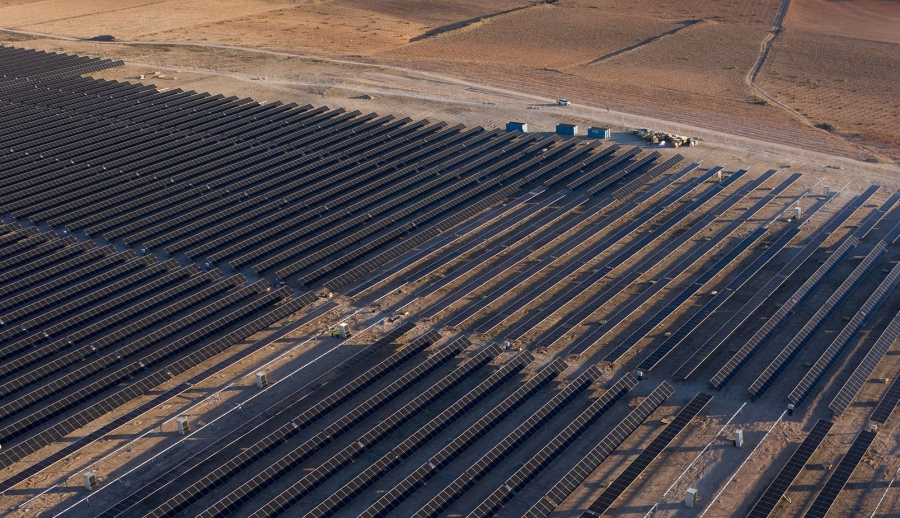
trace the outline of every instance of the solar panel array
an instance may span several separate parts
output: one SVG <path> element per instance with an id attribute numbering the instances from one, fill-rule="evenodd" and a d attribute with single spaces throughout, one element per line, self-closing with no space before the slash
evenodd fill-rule
<path id="1" fill-rule="evenodd" d="M 900 337 L 900 311 L 898 311 L 863 359 L 842 387 L 829 406 L 833 413 L 837 415 L 843 414 L 856 397 L 863 385 L 869 378 L 895 341 Z"/>
<path id="2" fill-rule="evenodd" d="M 420 396 L 413 400 L 302 478 L 300 482 L 291 486 L 291 498 L 298 498 L 300 491 L 307 493 L 319 486 L 344 467 L 361 456 L 365 450 L 372 447 L 382 438 L 413 417 L 427 405 L 482 366 L 491 358 L 490 354 L 468 362 L 438 383 L 428 388 Z M 330 442 L 373 413 L 471 345 L 469 341 L 463 337 L 446 346 L 397 380 L 371 397 L 326 429 L 326 441 Z M 250 501 L 255 495 L 288 475 L 325 444 L 309 445 L 307 441 L 258 473 L 250 480 L 220 499 L 196 516 L 207 518 L 226 516 Z M 520 368 L 524 365 L 520 362 L 514 362 Z"/>
<path id="3" fill-rule="evenodd" d="M 352 500 L 374 484 L 379 479 L 399 463 L 400 459 L 392 452 L 383 457 L 343 486 L 335 493 L 308 512 L 306 516 L 332 516 Z M 556 360 L 542 370 L 533 378 L 521 386 L 501 404 L 508 413 L 515 410 L 555 378 L 566 366 L 562 360 Z M 433 476 L 437 468 L 429 464 L 427 469 L 424 465 L 414 472 L 415 479 L 408 477 L 389 491 L 371 507 L 362 514 L 366 516 L 381 516 L 387 508 L 398 505 L 412 488 Z M 508 365 L 501 369 L 511 374 L 497 372 L 502 378 L 507 378 L 524 366 L 525 362 L 531 361 L 530 355 L 518 355 L 517 360 L 519 365 Z M 262 509 L 266 509 L 266 516 L 272 516 L 272 506 L 268 504 Z M 405 488 L 398 499 L 394 494 L 399 488 Z M 430 461 L 433 465 L 437 456 Z M 283 507 L 279 507 L 280 513 Z"/>
<path id="4" fill-rule="evenodd" d="M 695 207 L 705 202 L 723 186 L 719 185 L 703 194 L 688 206 L 677 212 L 656 228 L 615 252 L 611 257 L 593 265 L 591 274 L 582 276 L 579 283 L 564 289 L 554 302 L 542 306 L 538 312 L 533 312 L 527 320 L 518 324 L 508 333 L 511 338 L 518 339 L 578 296 L 596 285 L 613 271 L 650 244 L 692 212 Z M 618 232 L 606 238 L 602 244 L 595 247 L 581 257 L 581 261 L 590 260 L 591 256 L 623 239 L 651 220 L 666 208 L 691 192 L 698 185 L 694 182 L 679 189 L 658 203 L 650 210 L 643 214 Z M 603 301 L 595 298 L 588 303 L 580 306 L 578 311 L 564 319 L 562 323 L 541 338 L 541 343 L 548 346 L 554 343 L 570 328 L 580 323 L 602 305 Z M 552 280 L 566 279 L 573 268 L 584 265 L 573 262 L 571 267 L 562 270 L 554 274 Z M 701 178 L 711 176 L 711 172 Z"/>
<path id="5" fill-rule="evenodd" d="M 663 308 L 656 312 L 650 319 L 646 321 L 604 357 L 603 361 L 613 363 L 617 361 L 643 339 L 666 318 L 717 275 L 740 255 L 747 250 L 764 236 L 768 229 L 761 226 L 729 250 L 714 264 L 708 268 L 696 279 Z"/>
<path id="6" fill-rule="evenodd" d="M 455 268 L 447 274 L 441 276 L 420 292 L 422 297 L 435 292 L 457 279 L 469 274 L 479 266 L 496 257 L 503 259 L 492 267 L 472 276 L 457 287 L 421 311 L 428 318 L 435 318 L 442 311 L 476 291 L 499 274 L 497 272 L 503 272 L 520 264 L 533 248 L 538 248 L 553 240 L 557 235 L 547 231 L 551 223 L 558 222 L 578 209 L 585 200 L 581 196 L 567 197 L 560 200 L 561 206 L 511 233 L 501 243 L 481 252 L 478 256 Z M 526 249 L 511 253 L 507 252 L 511 244 L 521 242 L 527 240 L 530 246 Z M 559 224 L 563 228 L 569 228 L 573 221 L 582 218 L 572 218 L 568 222 Z M 454 319 L 450 319 L 447 325 L 453 325 Z"/>
<path id="7" fill-rule="evenodd" d="M 877 434 L 873 431 L 864 430 L 859 433 L 848 451 L 840 461 L 804 516 L 811 518 L 824 518 L 866 453 Z"/>
<path id="8" fill-rule="evenodd" d="M 237 269 L 251 263 L 259 272 L 277 270 L 282 277 L 299 274 L 304 284 L 333 278 L 332 289 L 366 274 L 469 217 L 541 177 L 595 168 L 612 150 L 589 155 L 598 144 L 584 145 L 558 139 L 444 125 L 337 110 L 273 103 L 263 106 L 248 100 L 173 90 L 160 92 L 146 86 L 71 77 L 62 89 L 50 80 L 8 90 L 7 97 L 17 103 L 13 118 L 21 122 L 9 132 L 6 177 L 13 181 L 0 201 L 2 210 L 57 226 L 136 244 L 143 241 L 148 249 L 164 246 L 170 254 L 184 252 L 191 258 L 207 257 L 213 262 L 230 259 Z M 411 241 L 362 263 L 342 277 L 338 271 L 427 224 Z M 79 116 L 65 120 L 45 108 L 58 105 Z M 113 123 L 141 118 L 142 126 Z M 452 215 L 436 225 L 429 222 L 451 211 Z M 42 128 L 37 135 L 24 136 L 31 128 Z M 301 247 L 296 246 L 300 234 L 308 237 Z M 378 213 L 390 218 L 370 221 Z"/>
<path id="9" fill-rule="evenodd" d="M 293 418 L 290 422 L 270 433 L 263 439 L 246 448 L 226 462 L 209 471 L 200 479 L 171 497 L 144 516 L 159 518 L 176 515 L 203 496 L 209 493 L 258 461 L 273 450 L 291 439 L 382 377 L 401 366 L 440 338 L 438 333 L 432 331 L 424 335 L 346 384 L 335 392 Z M 291 453 L 299 458 L 305 453 L 311 453 L 329 442 L 330 433 L 321 432 L 303 443 L 301 452 L 296 450 Z M 355 420 L 355 415 L 351 412 L 342 417 L 349 422 Z M 357 407 L 359 411 L 364 411 L 361 407 Z"/>
<path id="10" fill-rule="evenodd" d="M 582 514 L 583 518 L 598 517 L 606 512 L 619 497 L 643 472 L 649 465 L 711 400 L 712 396 L 699 392 L 653 440 L 625 469 Z"/>
<path id="11" fill-rule="evenodd" d="M 523 516 L 527 518 L 544 518 L 550 514 L 590 476 L 611 453 L 623 443 L 652 412 L 675 392 L 667 382 L 663 382 L 624 418 L 588 453 L 555 484 L 537 503 L 533 504 Z M 472 518 L 494 516 L 505 503 L 511 499 L 516 491 L 520 491 L 535 475 L 534 471 L 525 471 L 527 465 L 518 471 L 499 488 L 472 513 Z M 536 458 L 528 463 L 534 462 Z"/>
<path id="12" fill-rule="evenodd" d="M 225 446 L 244 437 L 254 429 L 275 419 L 278 414 L 289 411 L 295 406 L 304 402 L 305 398 L 315 393 L 328 383 L 365 361 L 416 327 L 411 321 L 398 326 L 379 338 L 372 344 L 364 348 L 291 394 L 283 401 L 275 405 L 271 415 L 259 413 L 253 416 L 244 423 L 213 441 L 201 450 L 181 461 L 132 493 L 124 497 L 112 507 L 99 516 L 103 518 L 111 518 L 124 515 L 152 496 L 160 493 L 183 475 L 189 474 L 200 465 L 222 452 Z"/>
<path id="13" fill-rule="evenodd" d="M 765 490 L 748 513 L 746 518 L 766 518 L 770 515 L 824 439 L 834 423 L 829 421 L 819 419 L 814 426 Z"/>
<path id="14" fill-rule="evenodd" d="M 799 407 L 808 398 L 814 388 L 822 379 L 830 368 L 836 363 L 839 356 L 845 351 L 864 325 L 868 322 L 872 315 L 884 302 L 900 280 L 900 267 L 895 266 L 830 344 L 821 354 L 812 366 L 798 383 L 787 399 Z"/>
<path id="15" fill-rule="evenodd" d="M 465 447 L 479 431 L 488 430 L 525 403 L 567 366 L 562 360 L 556 360 L 490 410 L 474 424 L 466 429 L 468 440 L 460 442 L 459 437 L 411 474 L 388 490 L 361 514 L 368 516 L 386 516 L 436 473 L 438 464 L 433 462 L 449 458 L 461 447 Z M 473 408 L 502 382 L 497 372 L 398 445 L 348 484 L 368 487 L 395 467 L 402 461 L 407 459 L 455 420 Z M 591 370 L 571 383 L 572 388 L 569 392 L 580 393 L 593 382 L 598 372 Z"/>
<path id="16" fill-rule="evenodd" d="M 756 291 L 751 298 L 711 335 L 673 375 L 674 379 L 679 380 L 687 379 L 715 350 L 722 346 L 727 339 L 781 286 L 816 252 L 831 232 L 845 223 L 848 218 L 864 203 L 865 199 L 859 201 L 860 196 L 844 207 L 834 216 L 830 219 L 827 225 L 819 229 L 807 240 L 807 244 L 795 255 L 761 288 Z"/>
<path id="17" fill-rule="evenodd" d="M 781 235 L 773 244 L 768 247 L 750 264 L 744 268 L 730 281 L 721 289 L 719 294 L 695 313 L 639 364 L 638 368 L 649 371 L 657 365 L 667 355 L 713 314 L 717 310 L 736 292 L 780 252 L 792 242 L 801 231 L 794 227 Z"/>
<path id="18" fill-rule="evenodd" d="M 534 413 L 447 486 L 413 515 L 417 518 L 434 517 L 438 516 L 463 495 L 498 464 L 524 443 L 539 429 L 560 412 L 569 399 L 560 394 Z M 590 407 L 572 421 L 546 445 L 538 453 L 549 460 L 558 455 L 639 383 L 633 376 L 626 375 L 595 400 Z M 440 459 L 438 467 L 448 463 L 450 459 Z"/>
<path id="19" fill-rule="evenodd" d="M 785 369 L 788 363 L 794 359 L 846 299 L 849 295 L 862 281 L 884 254 L 887 248 L 886 242 L 880 241 L 831 295 L 806 322 L 803 327 L 771 362 L 748 389 L 755 397 L 760 398 Z"/>
<path id="20" fill-rule="evenodd" d="M 774 335 L 784 324 L 787 320 L 808 298 L 827 276 L 831 274 L 844 259 L 855 249 L 860 241 L 855 237 L 851 236 L 844 241 L 813 274 L 808 277 L 801 287 L 796 290 L 791 296 L 754 334 L 726 363 L 710 380 L 711 385 L 720 390 L 727 384 Z"/>
<path id="21" fill-rule="evenodd" d="M 690 182 L 668 195 L 661 201 L 628 222 L 626 226 L 607 236 L 601 241 L 579 252 L 555 269 L 537 285 L 520 294 L 509 303 L 506 311 L 497 312 L 489 321 L 481 326 L 480 332 L 487 332 L 502 322 L 515 311 L 547 293 L 561 283 L 567 282 L 573 274 L 583 268 L 587 262 L 628 237 L 638 228 L 652 220 L 665 207 L 681 199 L 698 186 L 700 181 L 713 173 L 707 172 L 700 179 Z M 507 332 L 507 337 L 517 340 L 561 305 L 570 299 L 573 295 L 568 294 L 556 298 L 553 306 L 542 306 L 538 312 L 534 312 L 526 319 Z M 617 223 L 633 209 L 634 205 L 626 204 L 605 219 L 603 224 L 588 228 L 568 240 L 567 248 L 571 248 L 572 244 L 591 239 L 601 234 L 609 224 Z M 532 274 L 533 276 L 553 266 L 552 262 Z"/>
<path id="22" fill-rule="evenodd" d="M 3 70 L 0 79 L 0 89 L 5 89 L 18 83 L 47 78 L 62 78 L 75 76 L 124 65 L 123 62 L 97 58 L 91 58 L 4 46 L 0 46 L 0 58 L 3 62 Z"/>

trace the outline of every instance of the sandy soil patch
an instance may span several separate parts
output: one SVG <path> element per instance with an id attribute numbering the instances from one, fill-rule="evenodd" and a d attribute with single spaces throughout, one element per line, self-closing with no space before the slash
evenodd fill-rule
<path id="1" fill-rule="evenodd" d="M 5 26 L 24 28 L 29 30 L 85 38 L 93 37 L 99 34 L 111 34 L 120 39 L 136 39 L 143 35 L 186 29 L 200 23 L 211 23 L 236 17 L 263 13 L 277 9 L 285 5 L 279 2 L 228 0 L 217 1 L 205 0 L 189 3 L 172 1 L 132 0 L 121 2 L 109 0 L 86 2 L 68 2 L 53 0 L 0 9 L 0 18 Z"/>
<path id="2" fill-rule="evenodd" d="M 584 66 L 573 70 L 576 74 L 607 82 L 639 86 L 648 85 L 659 88 L 699 94 L 740 101 L 747 101 L 750 95 L 750 89 L 744 82 L 744 74 L 756 60 L 759 42 L 764 36 L 764 30 L 760 27 L 737 27 L 714 23 L 698 23 L 675 34 L 667 36 L 632 51 L 595 64 Z"/>
<path id="3" fill-rule="evenodd" d="M 402 20 L 426 25 L 428 29 L 435 29 L 444 26 L 488 16 L 544 2 L 542 0 L 493 0 L 489 2 L 478 0 L 451 0 L 436 2 L 429 0 L 334 0 L 331 5 L 343 5 Z"/>
<path id="4" fill-rule="evenodd" d="M 892 44 L 857 40 L 850 46 L 844 38 L 789 30 L 779 37 L 759 77 L 759 83 L 767 91 L 817 124 L 830 124 L 838 131 L 851 138 L 872 142 L 896 159 L 900 139 L 894 129 L 900 113 L 900 48 Z"/>
<path id="5" fill-rule="evenodd" d="M 515 12 L 411 45 L 393 52 L 380 53 L 379 57 L 385 59 L 443 60 L 457 62 L 498 63 L 538 68 L 558 69 L 591 61 L 621 48 L 633 45 L 677 26 L 673 23 L 630 16 L 610 15 L 594 9 L 561 9 L 549 4 Z"/>
<path id="6" fill-rule="evenodd" d="M 852 2 L 844 2 L 825 0 L 793 0 L 790 5 L 784 25 L 789 28 L 827 35 L 894 43 L 900 43 L 900 4 L 893 0 L 856 0 Z"/>
<path id="7" fill-rule="evenodd" d="M 781 0 L 738 0 L 698 1 L 674 3 L 649 0 L 561 0 L 557 5 L 568 7 L 584 7 L 598 9 L 603 12 L 669 20 L 702 19 L 734 24 L 754 24 L 771 25 L 781 4 Z"/>

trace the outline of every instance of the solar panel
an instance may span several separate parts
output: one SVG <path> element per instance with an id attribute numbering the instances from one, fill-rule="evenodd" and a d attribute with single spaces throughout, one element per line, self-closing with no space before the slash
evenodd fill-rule
<path id="1" fill-rule="evenodd" d="M 801 471 L 824 439 L 834 423 L 819 419 L 800 445 L 794 452 L 748 513 L 747 518 L 766 518 L 770 515 Z"/>
<path id="2" fill-rule="evenodd" d="M 817 311 L 813 316 L 808 319 L 803 327 L 759 376 L 748 390 L 757 398 L 762 396 L 786 368 L 789 362 L 795 358 L 840 306 L 885 253 L 887 245 L 881 240 Z"/>
<path id="3" fill-rule="evenodd" d="M 875 311 L 880 307 L 900 280 L 900 267 L 895 266 L 871 295 L 835 338 L 798 383 L 787 399 L 798 407 L 807 399 L 815 387 L 850 344 Z"/>
<path id="4" fill-rule="evenodd" d="M 834 470 L 823 488 L 819 493 L 804 516 L 811 518 L 824 518 L 869 448 L 876 435 L 875 431 L 863 430 L 858 435 L 847 452 Z"/>
<path id="5" fill-rule="evenodd" d="M 572 468 L 535 504 L 522 516 L 530 518 L 545 518 L 560 504 L 617 448 L 631 435 L 644 420 L 675 392 L 667 382 L 663 382 L 624 418 L 588 453 Z M 538 474 L 537 470 L 526 473 L 527 466 L 533 463 L 534 458 L 510 478 L 476 510 L 473 516 L 484 517 L 494 516 L 503 504 L 511 499 L 514 492 L 518 492 Z"/>
<path id="6" fill-rule="evenodd" d="M 603 492 L 588 508 L 582 515 L 583 518 L 598 517 L 606 512 L 618 498 L 643 472 L 649 465 L 711 400 L 712 396 L 699 392 L 653 440 L 625 469 Z"/>
<path id="7" fill-rule="evenodd" d="M 887 392 L 886 392 L 873 412 L 870 420 L 879 423 L 884 424 L 888 419 L 900 400 L 900 383 L 897 382 L 897 377 L 892 382 Z"/>

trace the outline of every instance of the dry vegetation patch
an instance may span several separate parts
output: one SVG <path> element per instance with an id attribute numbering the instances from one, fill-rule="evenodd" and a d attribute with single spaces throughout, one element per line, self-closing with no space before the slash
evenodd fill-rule
<path id="1" fill-rule="evenodd" d="M 694 0 L 674 3 L 651 0 L 560 0 L 558 5 L 565 6 L 593 8 L 605 12 L 668 20 L 704 19 L 733 24 L 759 24 L 771 26 L 781 4 L 781 0 Z"/>
<path id="2" fill-rule="evenodd" d="M 899 156 L 897 149 L 900 142 L 896 132 L 896 124 L 900 117 L 900 53 L 896 44 L 855 40 L 851 46 L 845 38 L 789 30 L 779 37 L 759 77 L 759 84 L 771 94 L 822 127 L 856 138 L 863 138 L 873 142 L 895 158 Z"/>
<path id="3" fill-rule="evenodd" d="M 412 23 L 421 24 L 431 29 L 488 16 L 544 2 L 546 0 L 494 0 L 487 2 L 480 0 L 446 0 L 438 2 L 431 0 L 336 0 L 330 5 L 343 5 Z"/>
<path id="4" fill-rule="evenodd" d="M 756 60 L 760 40 L 764 37 L 764 30 L 758 27 L 728 26 L 716 23 L 698 23 L 679 32 L 665 37 L 630 52 L 596 64 L 580 67 L 576 70 L 576 74 L 622 85 L 644 85 L 741 101 L 747 100 L 751 92 L 743 77 Z"/>
<path id="5" fill-rule="evenodd" d="M 591 61 L 604 55 L 635 44 L 676 27 L 674 23 L 631 16 L 611 15 L 592 9 L 568 9 L 546 5 L 514 12 L 477 24 L 381 55 L 385 59 L 398 58 L 409 60 L 441 60 L 457 62 L 488 62 L 536 68 L 558 69 Z"/>
<path id="6" fill-rule="evenodd" d="M 792 0 L 785 24 L 790 29 L 797 29 L 827 35 L 900 44 L 900 6 L 896 0 L 856 0 L 849 2 L 826 0 Z"/>

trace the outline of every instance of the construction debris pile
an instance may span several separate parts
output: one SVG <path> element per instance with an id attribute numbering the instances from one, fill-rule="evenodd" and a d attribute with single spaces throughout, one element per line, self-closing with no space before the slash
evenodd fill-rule
<path id="1" fill-rule="evenodd" d="M 683 145 L 692 147 L 698 145 L 700 139 L 693 137 L 687 137 L 671 133 L 653 131 L 646 129 L 636 129 L 631 132 L 639 138 L 652 145 L 664 145 L 669 142 L 673 147 L 677 148 Z"/>

